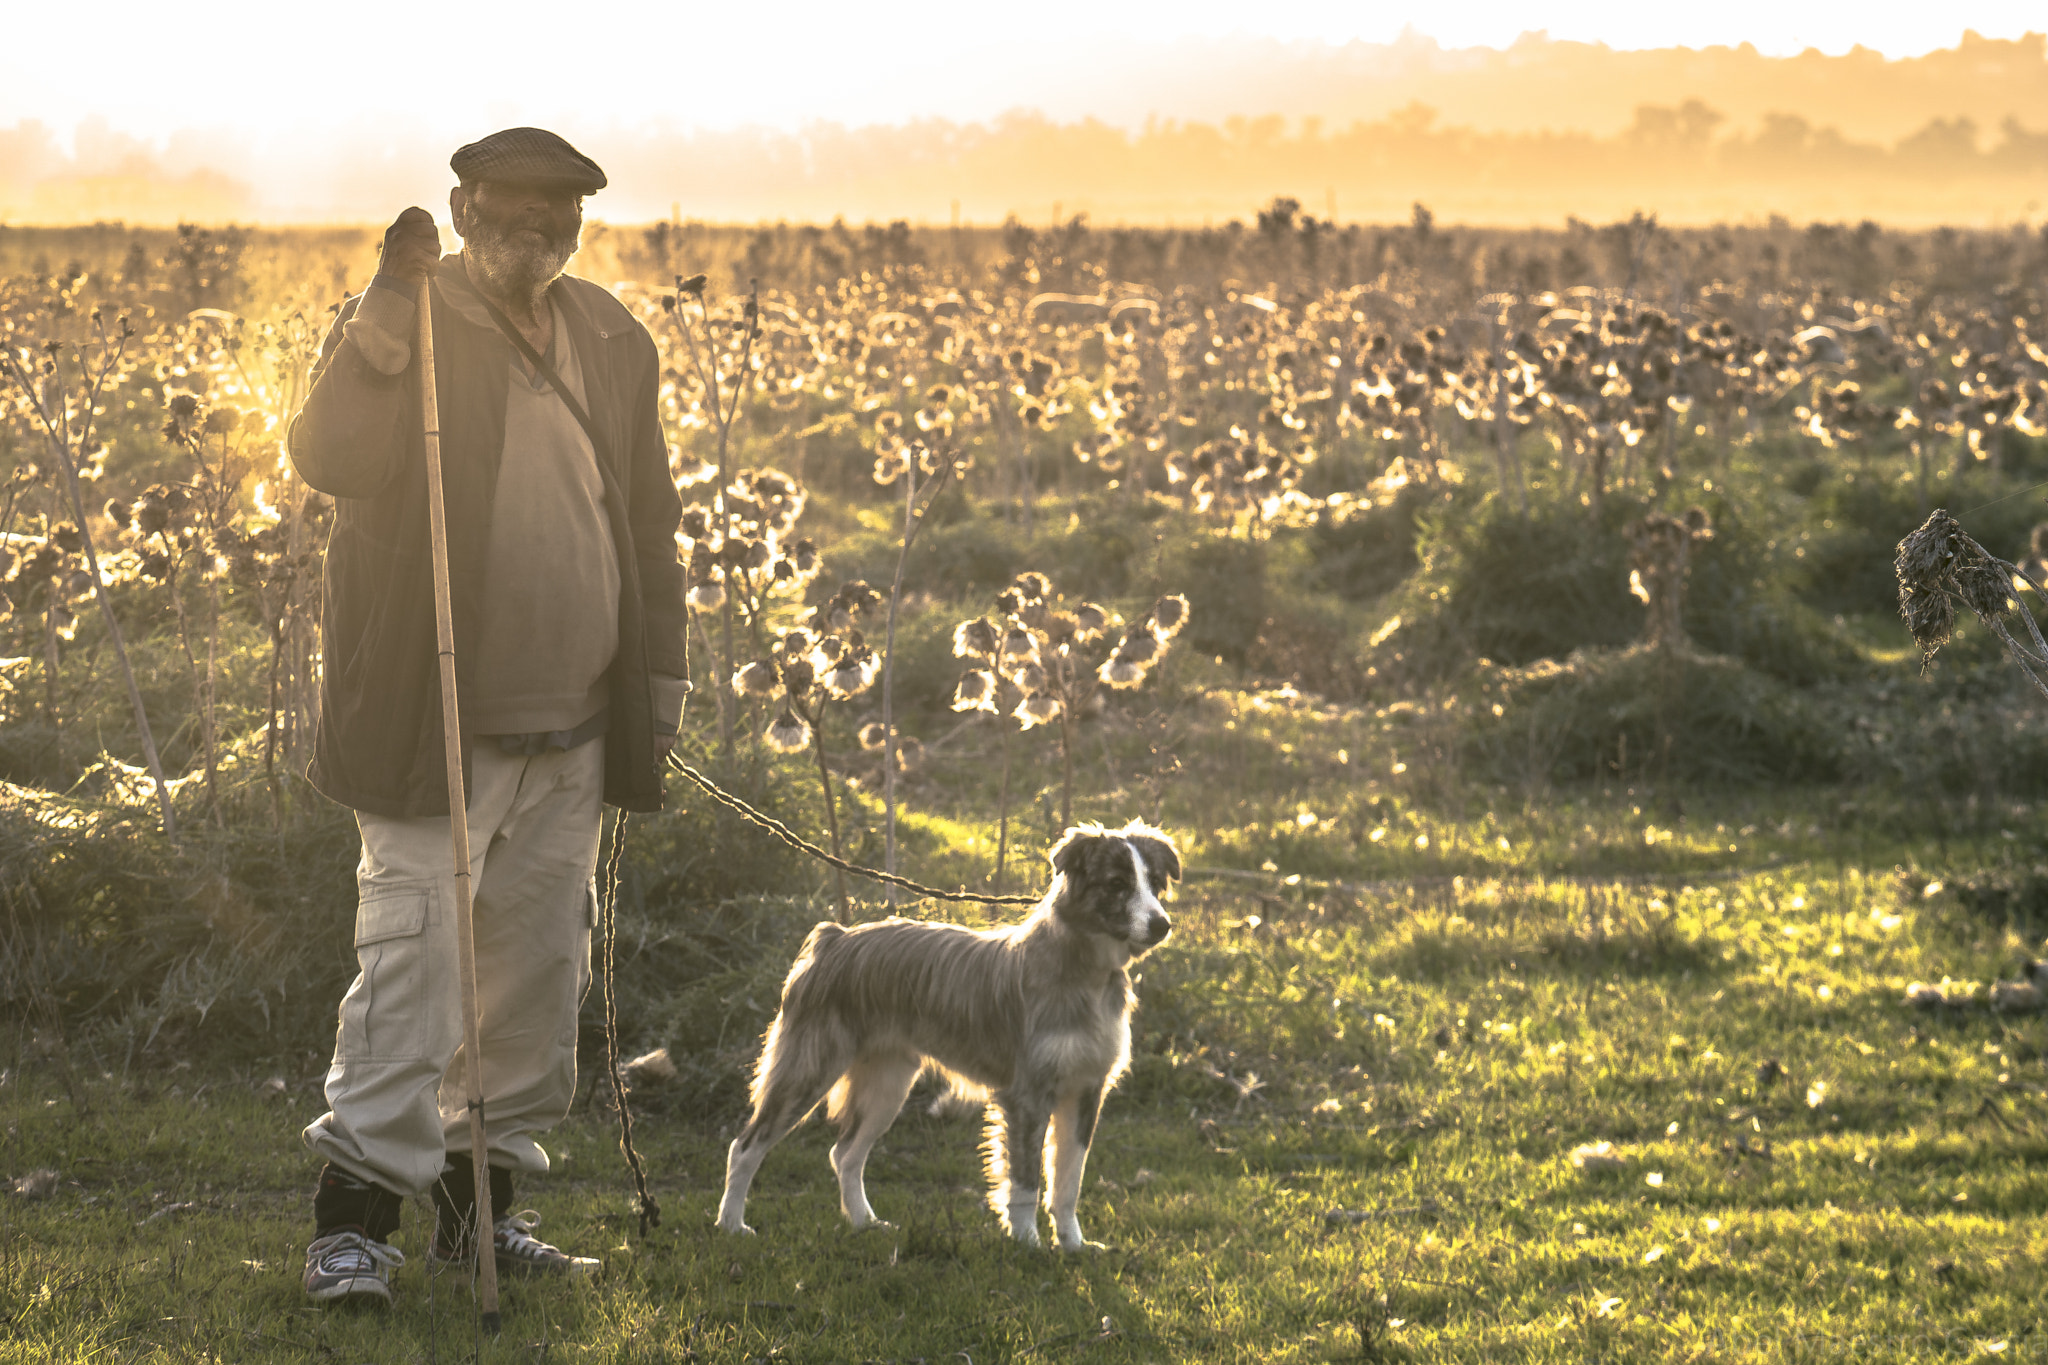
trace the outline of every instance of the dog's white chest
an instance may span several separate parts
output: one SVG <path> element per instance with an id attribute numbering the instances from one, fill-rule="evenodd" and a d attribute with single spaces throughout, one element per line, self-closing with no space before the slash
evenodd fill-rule
<path id="1" fill-rule="evenodd" d="M 1128 1021 L 1120 1015 L 1106 1015 L 1087 1027 L 1063 1029 L 1047 1033 L 1034 1041 L 1034 1071 L 1059 1077 L 1064 1081 L 1099 1080 L 1120 1069 L 1128 1055 L 1130 1035 Z"/>

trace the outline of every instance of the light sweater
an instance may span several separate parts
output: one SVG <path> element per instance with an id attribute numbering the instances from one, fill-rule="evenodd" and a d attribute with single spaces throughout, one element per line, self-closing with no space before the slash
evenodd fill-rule
<path id="1" fill-rule="evenodd" d="M 487 546 L 485 585 L 473 681 L 460 702 L 474 734 L 531 735 L 574 730 L 606 709 L 606 674 L 618 646 L 619 571 L 594 448 L 579 422 L 550 384 L 512 349 L 505 429 Z M 377 370 L 396 374 L 410 363 L 415 306 L 404 294 L 380 285 L 369 288 L 346 333 Z M 554 328 L 547 359 L 579 402 L 587 404 L 583 373 L 558 307 L 552 304 Z M 460 271 L 444 269 L 438 280 L 443 298 L 468 320 L 495 327 L 472 284 Z M 654 678 L 656 728 L 673 734 L 685 688 L 679 678 Z"/>

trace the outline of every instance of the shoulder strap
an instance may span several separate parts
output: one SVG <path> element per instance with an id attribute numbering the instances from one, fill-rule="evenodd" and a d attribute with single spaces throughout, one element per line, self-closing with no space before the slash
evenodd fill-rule
<path id="1" fill-rule="evenodd" d="M 578 400 L 557 372 L 533 346 L 502 311 L 479 289 L 476 295 L 500 330 L 534 368 L 554 389 L 588 436 L 601 464 L 607 460 L 606 445 L 587 410 Z"/>

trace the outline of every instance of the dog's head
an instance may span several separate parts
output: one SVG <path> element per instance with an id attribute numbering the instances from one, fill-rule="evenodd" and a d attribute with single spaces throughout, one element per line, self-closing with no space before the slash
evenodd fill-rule
<path id="1" fill-rule="evenodd" d="M 1181 876 L 1181 863 L 1172 841 L 1163 832 L 1136 821 L 1114 832 L 1095 824 L 1068 829 L 1048 855 L 1062 882 L 1055 890 L 1054 912 L 1075 928 L 1116 939 L 1135 956 L 1161 943 L 1171 930 L 1171 922 L 1159 902 L 1160 893 Z"/>

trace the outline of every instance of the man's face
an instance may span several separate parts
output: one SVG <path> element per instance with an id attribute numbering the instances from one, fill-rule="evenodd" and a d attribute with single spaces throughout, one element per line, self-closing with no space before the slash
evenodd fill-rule
<path id="1" fill-rule="evenodd" d="M 481 180 L 469 194 L 457 189 L 452 220 L 469 253 L 498 285 L 511 291 L 541 288 L 558 276 L 578 247 L 582 213 L 580 194 L 560 187 Z"/>

